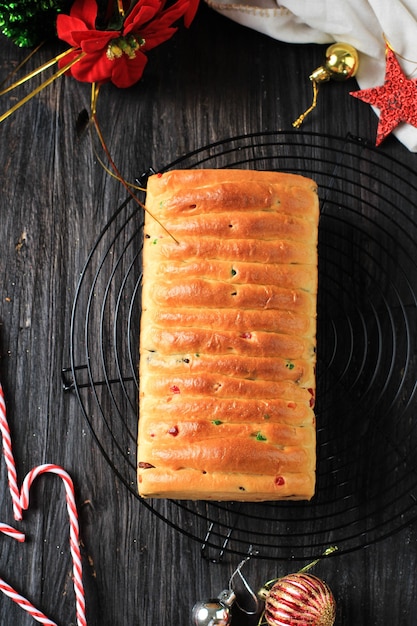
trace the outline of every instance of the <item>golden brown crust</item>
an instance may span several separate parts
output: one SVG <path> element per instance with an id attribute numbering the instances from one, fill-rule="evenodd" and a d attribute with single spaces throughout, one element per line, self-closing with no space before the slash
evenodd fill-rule
<path id="1" fill-rule="evenodd" d="M 156 325 L 168 329 L 186 327 L 196 327 L 217 330 L 221 328 L 226 331 L 233 330 L 238 333 L 247 332 L 248 328 L 255 328 L 262 331 L 301 336 L 314 336 L 315 328 L 315 321 L 313 317 L 301 313 L 285 310 L 264 310 L 261 315 L 257 310 L 245 310 L 220 308 L 216 309 L 188 308 L 179 307 L 174 309 L 155 309 L 147 311 L 149 320 Z"/>
<path id="2" fill-rule="evenodd" d="M 143 444 L 152 446 L 154 438 L 157 437 L 162 446 L 171 447 L 173 437 L 177 438 L 179 446 L 182 439 L 186 447 L 191 443 L 197 443 L 211 440 L 232 441 L 236 443 L 241 440 L 244 444 L 252 439 L 262 443 L 258 447 L 265 441 L 270 442 L 279 441 L 281 446 L 309 446 L 314 443 L 314 434 L 312 429 L 280 423 L 265 422 L 260 430 L 254 430 L 252 423 L 231 423 L 204 419 L 196 417 L 193 421 L 182 419 L 179 425 L 169 419 L 149 419 L 145 427 L 142 431 Z"/>
<path id="3" fill-rule="evenodd" d="M 279 381 L 239 379 L 207 373 L 199 376 L 161 376 L 149 376 L 142 382 L 141 391 L 145 394 L 158 397 L 169 398 L 179 404 L 178 412 L 181 413 L 181 400 L 178 396 L 184 395 L 188 397 L 199 396 L 211 396 L 221 398 L 233 398 L 272 399 L 278 397 L 289 401 L 310 403 L 313 393 L 301 385 L 292 381 Z"/>
<path id="4" fill-rule="evenodd" d="M 279 210 L 279 216 L 296 215 L 314 223 L 315 217 L 309 209 L 315 200 L 316 186 L 314 182 L 304 177 L 291 174 L 231 169 L 229 170 L 196 170 L 167 172 L 161 177 L 152 177 L 148 183 L 148 194 L 157 193 L 163 204 L 159 212 L 162 217 L 183 215 L 190 216 L 206 212 L 217 213 L 236 209 L 240 212 L 252 212 L 256 209 L 263 209 L 267 212 Z"/>
<path id="5" fill-rule="evenodd" d="M 232 240 L 211 238 L 207 239 L 193 238 L 174 241 L 165 231 L 154 224 L 150 224 L 145 235 L 144 250 L 155 245 L 159 245 L 161 258 L 180 261 L 185 258 L 192 259 L 212 259 L 225 260 L 232 263 L 240 260 L 258 263 L 295 264 L 314 264 L 316 257 L 314 250 L 307 246 L 300 246 L 299 242 L 295 241 L 278 240 L 274 241 L 268 240 Z"/>
<path id="6" fill-rule="evenodd" d="M 235 354 L 264 357 L 271 356 L 279 357 L 291 360 L 307 358 L 312 355 L 314 347 L 310 338 L 299 337 L 292 335 L 254 331 L 239 333 L 231 331 L 218 331 L 195 328 L 186 328 L 173 331 L 147 326 L 142 332 L 143 349 L 151 352 L 157 349 L 160 354 L 179 354 L 189 352 L 223 355 L 230 354 Z"/>
<path id="7" fill-rule="evenodd" d="M 196 278 L 192 280 L 155 280 L 142 292 L 147 295 L 145 301 L 152 300 L 159 306 L 176 306 L 180 301 L 183 306 L 193 306 L 197 301 L 200 307 L 219 308 L 236 308 L 254 310 L 266 310 L 270 309 L 287 310 L 303 313 L 310 316 L 314 315 L 315 305 L 315 294 L 309 293 L 300 289 L 287 289 L 271 285 L 248 284 L 235 285 Z M 155 279 L 157 278 L 149 267 L 148 271 Z"/>
<path id="8" fill-rule="evenodd" d="M 292 400 L 276 399 L 260 400 L 251 398 L 229 398 L 207 397 L 202 404 L 199 397 L 191 397 L 181 400 L 181 414 L 185 420 L 197 417 L 208 421 L 221 422 L 227 417 L 227 423 L 244 423 L 249 422 L 262 425 L 266 422 L 287 424 L 297 426 L 314 423 L 314 418 L 311 414 L 311 408 L 309 404 Z M 162 420 L 169 418 L 175 421 L 178 415 L 178 406 L 172 402 L 172 397 L 156 399 L 141 396 L 141 406 L 143 414 L 151 414 L 155 418 Z"/>
<path id="9" fill-rule="evenodd" d="M 219 376 L 224 376 L 241 379 L 258 380 L 286 380 L 307 386 L 314 386 L 314 367 L 310 360 L 304 359 L 294 360 L 274 357 L 248 356 L 243 360 L 238 354 L 215 355 L 209 354 L 201 354 L 197 357 L 192 352 L 179 355 L 164 355 L 151 353 L 146 357 L 149 376 L 179 376 L 190 375 L 194 376 L 215 374 Z"/>
<path id="10" fill-rule="evenodd" d="M 317 239 L 318 205 L 315 182 L 303 177 L 284 173 L 237 170 L 194 170 L 170 172 L 149 178 L 143 259 L 138 467 L 139 494 L 146 497 L 235 500 L 310 499 L 314 492 L 315 460 L 314 376 L 317 278 Z"/>
<path id="11" fill-rule="evenodd" d="M 311 240 L 311 223 L 304 220 L 300 217 L 289 217 L 263 211 L 254 211 L 241 215 L 235 214 L 231 208 L 225 213 L 211 213 L 209 220 L 206 213 L 211 209 L 211 206 L 206 208 L 202 214 L 195 216 L 182 216 L 174 219 L 167 217 L 163 222 L 168 231 L 179 240 L 187 236 L 195 235 L 201 237 L 221 237 L 225 239 L 250 239 L 261 237 L 266 241 L 280 239 L 303 242 Z"/>
<path id="12" fill-rule="evenodd" d="M 281 447 L 255 440 L 256 434 L 234 440 L 228 439 L 207 439 L 202 442 L 192 442 L 186 441 L 183 445 L 177 444 L 175 448 L 171 445 L 146 446 L 146 441 L 143 442 L 144 452 L 148 463 L 157 466 L 162 465 L 167 468 L 175 470 L 190 468 L 203 472 L 213 472 L 222 470 L 226 473 L 246 473 L 250 467 L 250 473 L 259 474 L 268 474 L 273 466 L 275 472 L 283 475 L 296 472 L 302 467 L 307 471 L 311 471 L 313 468 L 306 448 L 299 445 Z"/>
<path id="13" fill-rule="evenodd" d="M 191 469 L 173 470 L 162 468 L 148 468 L 139 474 L 139 489 L 143 488 L 144 477 L 146 476 L 146 490 L 154 498 L 165 498 L 199 500 L 197 499 L 219 501 L 223 500 L 246 501 L 252 502 L 270 500 L 306 500 L 310 499 L 315 487 L 314 473 L 310 472 L 304 473 L 294 473 L 286 475 L 284 480 L 280 474 L 268 474 L 260 475 L 245 473 L 230 473 L 218 472 L 204 473 L 198 470 Z"/>
<path id="14" fill-rule="evenodd" d="M 315 269 L 309 265 L 294 264 L 290 265 L 282 265 L 262 263 L 246 263 L 239 261 L 231 264 L 230 261 L 208 260 L 204 262 L 195 260 L 181 265 L 174 265 L 169 261 L 163 261 L 153 266 L 154 276 L 165 276 L 168 280 L 174 275 L 184 281 L 198 275 L 201 279 L 218 281 L 235 285 L 246 284 L 273 285 L 288 289 L 304 289 L 307 282 L 312 285 L 317 278 Z"/>

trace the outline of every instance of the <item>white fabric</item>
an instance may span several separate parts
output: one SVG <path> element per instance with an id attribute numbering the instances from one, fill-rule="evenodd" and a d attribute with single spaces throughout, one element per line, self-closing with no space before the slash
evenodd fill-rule
<path id="1" fill-rule="evenodd" d="M 256 30 L 278 40 L 291 43 L 314 43 L 323 44 L 337 42 L 345 42 L 354 46 L 360 52 L 360 61 L 356 79 L 361 89 L 383 85 L 385 74 L 385 37 L 392 47 L 405 74 L 417 78 L 417 0 L 241 0 L 206 0 L 209 5 L 224 15 L 245 26 Z M 410 151 L 417 152 L 417 129 L 402 122 L 393 132 L 396 136 Z"/>

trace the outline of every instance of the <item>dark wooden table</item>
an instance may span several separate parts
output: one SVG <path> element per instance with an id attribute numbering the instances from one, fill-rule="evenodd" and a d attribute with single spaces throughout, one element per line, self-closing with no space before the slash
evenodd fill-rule
<path id="1" fill-rule="evenodd" d="M 90 105 L 90 87 L 62 77 L 1 125 L 0 132 L 0 252 L 0 374 L 6 397 L 19 481 L 35 466 L 48 462 L 62 466 L 74 479 L 80 518 L 88 626 L 166 626 L 191 624 L 191 608 L 196 601 L 218 594 L 226 586 L 239 558 L 229 554 L 218 564 L 201 557 L 201 543 L 177 531 L 144 507 L 115 474 L 91 434 L 75 394 L 63 392 L 62 368 L 69 365 L 71 310 L 80 273 L 97 237 L 126 195 L 120 184 L 104 172 L 92 150 L 90 136 L 78 137 L 75 128 L 78 113 Z M 325 46 L 284 44 L 237 25 L 202 5 L 190 31 L 180 31 L 176 37 L 151 53 L 143 81 L 125 92 L 108 85 L 101 90 L 98 109 L 99 121 L 115 162 L 128 181 L 152 167 L 160 168 L 182 155 L 214 141 L 247 133 L 291 129 L 291 122 L 309 105 L 311 97 L 310 72 L 323 63 Z M 25 545 L 1 536 L 0 575 L 59 624 L 76 624 L 68 542 L 68 522 L 62 483 L 51 475 L 39 478 L 33 488 L 31 505 L 22 522 L 14 522 L 3 459 L 0 465 L 1 521 L 19 527 L 28 535 Z M 390 537 L 319 564 L 314 571 L 328 581 L 338 601 L 338 626 L 413 625 L 417 623 L 416 525 L 410 524 Z M 353 82 L 323 86 L 317 108 L 305 122 L 305 130 L 339 136 L 348 133 L 373 140 L 378 122 L 370 108 L 347 95 L 357 85 Z M 291 564 L 258 559 L 244 570 L 254 588 L 269 579 L 296 569 Z M 0 624 L 25 626 L 35 622 L 11 600 L 0 595 Z M 0 67 L 1 79 L 26 53 L 2 38 Z M 415 169 L 417 158 L 390 136 L 381 150 Z M 57 47 L 46 45 L 31 62 L 33 67 L 57 54 Z M 27 92 L 23 89 L 2 101 L 2 112 Z M 237 616 L 237 626 L 254 621 Z"/>

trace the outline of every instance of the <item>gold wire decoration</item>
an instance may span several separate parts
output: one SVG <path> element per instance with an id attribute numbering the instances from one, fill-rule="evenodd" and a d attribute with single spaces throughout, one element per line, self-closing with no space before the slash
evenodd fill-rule
<path id="1" fill-rule="evenodd" d="M 95 83 L 92 84 L 91 103 L 91 120 L 102 148 L 109 162 L 113 172 L 110 171 L 102 162 L 100 158 L 99 159 L 100 163 L 108 173 L 117 179 L 121 183 L 133 200 L 143 208 L 174 241 L 175 243 L 179 244 L 179 242 L 153 214 L 149 210 L 137 197 L 133 192 L 132 188 L 144 191 L 146 190 L 127 182 L 118 169 L 112 158 L 109 150 L 107 146 L 97 118 L 97 103 L 100 87 L 100 86 Z"/>
<path id="2" fill-rule="evenodd" d="M 85 52 L 82 52 L 73 59 L 48 78 L 22 99 L 0 116 L 0 123 L 6 119 L 19 109 L 45 88 L 54 82 L 58 78 L 68 71 L 72 66 L 85 56 Z M 74 48 L 70 48 L 70 49 L 60 54 L 34 70 L 0 92 L 0 96 L 9 92 L 22 85 L 45 70 L 52 66 L 71 52 L 73 52 Z"/>
<path id="3" fill-rule="evenodd" d="M 120 182 L 134 201 L 151 216 L 168 235 L 173 239 L 175 243 L 179 244 L 178 240 L 165 227 L 147 208 L 138 198 L 132 190 L 147 192 L 144 188 L 127 181 L 120 172 L 113 160 L 106 143 L 97 118 L 97 103 L 100 90 L 100 84 L 96 83 L 92 83 L 91 92 L 89 126 L 94 128 L 104 153 L 111 167 L 107 166 L 98 154 L 94 146 L 94 140 L 92 137 L 92 144 L 94 153 L 103 169 L 111 176 Z M 86 52 L 80 52 L 79 54 L 44 81 L 0 116 L 0 123 L 4 121 L 44 89 L 65 73 L 75 64 L 85 56 Z M 64 52 L 59 54 L 0 91 L 0 96 L 4 95 L 23 85 L 49 68 L 75 50 L 75 48 L 70 48 Z M 2 82 L 2 86 L 10 78 L 16 74 L 30 59 L 41 46 L 43 44 L 39 44 L 35 50 L 30 53 L 6 79 Z M 122 1 L 118 0 L 118 5 L 119 11 L 123 11 Z"/>

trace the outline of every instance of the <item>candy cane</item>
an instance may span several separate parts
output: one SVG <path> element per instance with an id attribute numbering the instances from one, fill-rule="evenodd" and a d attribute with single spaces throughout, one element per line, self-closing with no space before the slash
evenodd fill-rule
<path id="1" fill-rule="evenodd" d="M 12 450 L 11 438 L 10 431 L 6 415 L 6 407 L 3 389 L 0 382 L 0 428 L 2 436 L 3 446 L 3 454 L 5 459 L 8 475 L 8 482 L 13 505 L 14 517 L 17 521 L 22 519 L 22 510 L 19 491 L 17 483 L 17 475 L 15 462 Z"/>
<path id="2" fill-rule="evenodd" d="M 7 524 L 3 523 L 0 523 L 0 532 L 13 538 L 20 542 L 24 542 L 25 540 L 25 535 Z"/>
<path id="3" fill-rule="evenodd" d="M 14 590 L 7 582 L 0 578 L 0 590 L 7 596 L 14 600 L 20 607 L 31 615 L 37 621 L 47 626 L 57 626 L 57 624 L 51 620 L 35 607 L 29 601 Z M 20 542 L 25 542 L 25 535 L 7 524 L 3 523 L 0 523 L 0 531 L 5 534 L 15 539 Z"/>
<path id="4" fill-rule="evenodd" d="M 37 621 L 47 626 L 57 626 L 57 624 L 44 615 L 42 612 L 37 609 L 25 598 L 16 592 L 10 585 L 0 578 L 0 589 L 5 595 L 9 597 L 17 603 L 21 608 L 27 612 Z"/>
<path id="5" fill-rule="evenodd" d="M 78 626 L 86 626 L 85 609 L 84 591 L 82 579 L 82 567 L 79 543 L 79 531 L 78 518 L 73 483 L 67 472 L 57 465 L 51 464 L 44 464 L 33 469 L 27 474 L 23 482 L 20 500 L 23 511 L 29 508 L 29 492 L 32 484 L 38 475 L 46 473 L 53 473 L 58 475 L 63 480 L 66 492 L 66 498 L 67 506 L 70 522 L 70 547 L 73 563 L 73 581 L 76 598 L 76 606 L 77 622 Z"/>
<path id="6" fill-rule="evenodd" d="M 45 473 L 53 473 L 59 475 L 65 485 L 67 507 L 70 523 L 70 549 L 73 565 L 73 582 L 76 600 L 76 614 L 78 626 L 86 626 L 84 589 L 82 579 L 82 565 L 79 544 L 79 535 L 78 514 L 76 505 L 74 488 L 72 480 L 66 471 L 54 464 L 45 464 L 34 468 L 25 476 L 20 493 L 18 488 L 16 467 L 12 449 L 11 436 L 6 414 L 6 407 L 3 389 L 0 382 L 0 427 L 3 443 L 3 454 L 7 465 L 9 487 L 12 499 L 15 519 L 22 520 L 22 510 L 27 510 L 29 506 L 29 494 L 31 486 L 36 477 Z M 55 622 L 51 621 L 22 596 L 21 596 L 7 583 L 0 578 L 0 590 L 11 598 L 32 615 L 34 619 L 48 626 L 57 626 Z M 0 531 L 20 541 L 25 541 L 25 535 L 6 524 L 0 523 Z"/>

